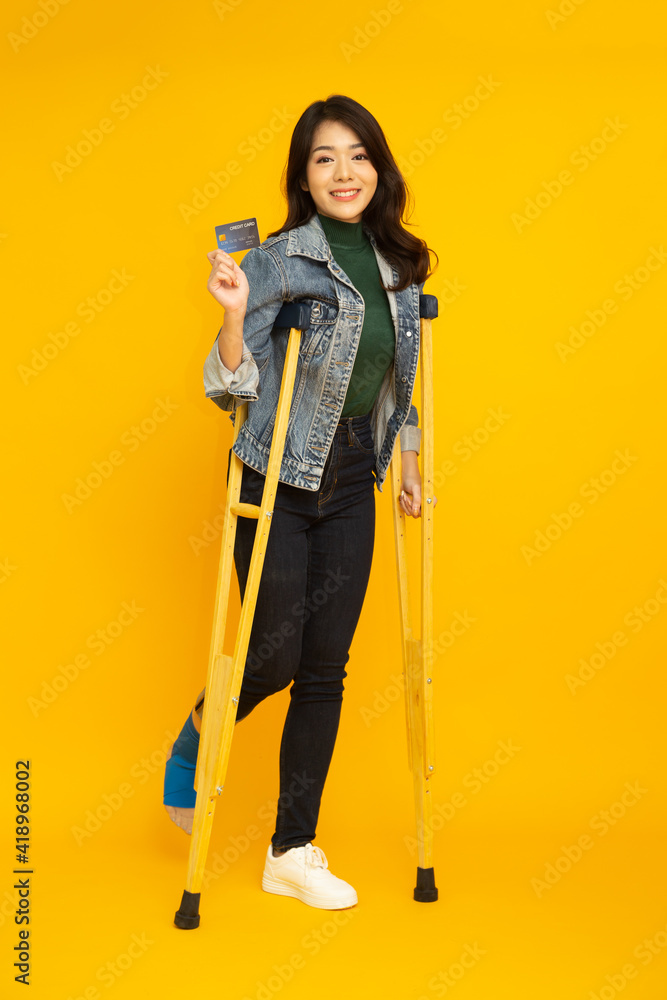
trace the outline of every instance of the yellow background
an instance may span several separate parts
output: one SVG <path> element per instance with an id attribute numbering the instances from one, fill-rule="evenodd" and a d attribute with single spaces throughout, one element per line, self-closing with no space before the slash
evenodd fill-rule
<path id="1" fill-rule="evenodd" d="M 0 247 L 9 317 L 4 345 L 2 608 L 6 623 L 3 713 L 0 970 L 3 996 L 23 995 L 12 970 L 13 763 L 29 757 L 32 770 L 32 997 L 289 997 L 494 998 L 664 998 L 666 975 L 664 684 L 666 589 L 664 403 L 666 266 L 640 270 L 665 243 L 665 26 L 659 4 L 562 0 L 560 20 L 556 0 L 456 5 L 415 0 L 348 7 L 241 0 L 225 5 L 69 2 L 47 17 L 36 2 L 12 0 L 3 13 L 5 174 Z M 289 692 L 265 701 L 235 735 L 227 786 L 217 812 L 210 854 L 234 859 L 203 891 L 201 928 L 186 934 L 171 925 L 185 881 L 188 840 L 167 818 L 161 803 L 164 752 L 205 680 L 220 536 L 195 552 L 192 543 L 222 508 L 231 424 L 203 393 L 202 368 L 222 315 L 205 286 L 216 224 L 257 216 L 261 240 L 285 219 L 279 183 L 293 125 L 308 104 L 338 91 L 356 98 L 378 118 L 415 194 L 414 229 L 439 253 L 440 267 L 424 288 L 441 301 L 434 324 L 438 487 L 434 682 L 437 770 L 434 775 L 436 904 L 415 903 L 414 813 L 397 676 L 401 670 L 389 494 L 378 495 L 377 547 L 369 593 L 352 649 L 340 731 L 316 835 L 333 872 L 356 886 L 360 901 L 347 920 L 259 888 L 277 790 L 277 752 Z M 186 223 L 182 208 L 232 158 L 243 169 Z M 123 460 L 71 513 L 62 498 L 116 450 Z M 610 298 L 617 307 L 563 362 L 556 349 Z M 132 278 L 89 323 L 76 309 L 123 271 Z M 114 127 L 67 173 L 54 166 L 106 117 Z M 117 619 L 124 602 L 142 609 L 101 654 L 86 643 Z M 90 662 L 42 709 L 33 703 L 76 656 L 88 652 Z M 620 631 L 627 639 L 573 691 L 566 682 Z M 167 75 L 125 114 L 117 102 L 141 84 L 149 66 Z M 27 378 L 24 369 L 73 321 L 80 331 Z M 523 225 L 515 220 L 566 169 L 573 178 Z M 139 441 L 130 429 L 149 419 L 159 400 L 170 400 L 172 412 Z M 82 839 L 76 829 L 110 800 L 99 829 Z M 457 613 L 475 620 L 452 644 L 448 632 Z M 524 553 L 550 524 L 551 543 L 536 557 Z M 554 521 L 578 501 L 582 514 L 559 532 Z M 500 740 L 521 749 L 494 767 Z M 507 414 L 501 427 L 483 432 L 491 409 Z M 613 140 L 600 143 L 607 118 L 620 124 Z M 460 444 L 467 434 L 480 444 L 467 460 Z M 591 842 L 577 862 L 572 846 L 587 833 Z M 475 100 L 475 89 L 492 77 L 494 92 Z M 619 807 L 627 783 L 643 790 Z M 602 833 L 600 814 L 610 808 L 615 821 Z M 581 170 L 581 145 L 598 151 Z M 618 449 L 633 459 L 610 472 Z M 475 767 L 488 778 L 473 792 Z M 457 791 L 466 805 L 447 811 Z M 250 160 L 251 135 L 263 146 Z M 636 271 L 636 290 L 620 293 Z"/>

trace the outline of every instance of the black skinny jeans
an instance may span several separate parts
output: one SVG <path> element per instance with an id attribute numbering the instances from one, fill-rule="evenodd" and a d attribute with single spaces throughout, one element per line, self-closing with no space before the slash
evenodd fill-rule
<path id="1" fill-rule="evenodd" d="M 282 734 L 279 763 L 280 789 L 273 846 L 288 849 L 314 840 L 321 799 L 338 731 L 349 650 L 364 600 L 371 567 L 375 530 L 374 449 L 369 414 L 339 422 L 317 492 L 279 483 L 237 711 L 237 722 L 246 717 L 261 700 L 291 684 L 290 701 Z M 242 598 L 245 590 L 257 521 L 238 518 L 234 559 Z M 259 505 L 265 479 L 260 473 L 244 465 L 240 500 Z"/>

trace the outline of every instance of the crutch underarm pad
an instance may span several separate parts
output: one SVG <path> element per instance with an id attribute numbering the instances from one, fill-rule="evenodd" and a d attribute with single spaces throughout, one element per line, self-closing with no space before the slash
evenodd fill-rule
<path id="1" fill-rule="evenodd" d="M 285 302 L 281 308 L 274 322 L 274 328 L 285 328 L 289 329 L 294 328 L 302 331 L 308 328 L 310 323 L 311 308 L 306 303 L 294 302 Z"/>
<path id="2" fill-rule="evenodd" d="M 419 310 L 420 318 L 432 319 L 438 317 L 438 300 L 436 296 L 428 294 L 421 294 L 419 297 Z"/>

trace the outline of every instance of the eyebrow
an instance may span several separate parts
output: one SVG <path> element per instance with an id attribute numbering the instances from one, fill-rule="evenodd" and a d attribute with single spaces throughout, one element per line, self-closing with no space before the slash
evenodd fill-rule
<path id="1" fill-rule="evenodd" d="M 335 147 L 328 145 L 319 146 L 312 150 L 312 154 L 320 150 L 334 151 Z M 360 142 L 360 143 L 351 144 L 347 147 L 350 149 L 359 148 L 365 148 L 365 144 Z"/>

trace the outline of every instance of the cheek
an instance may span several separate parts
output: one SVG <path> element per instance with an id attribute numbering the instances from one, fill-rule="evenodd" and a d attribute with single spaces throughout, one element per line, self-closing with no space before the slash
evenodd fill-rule
<path id="1" fill-rule="evenodd" d="M 374 190 L 377 188 L 378 177 L 377 172 L 373 170 L 369 172 L 369 175 L 367 179 L 367 183 L 368 187 Z"/>

